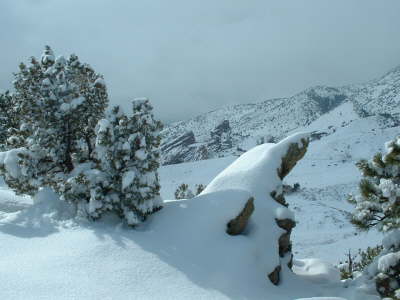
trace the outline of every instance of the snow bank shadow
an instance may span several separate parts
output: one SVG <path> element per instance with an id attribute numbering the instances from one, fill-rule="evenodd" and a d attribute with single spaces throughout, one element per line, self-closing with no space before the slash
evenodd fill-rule
<path id="1" fill-rule="evenodd" d="M 128 248 L 127 241 L 134 240 L 135 230 L 127 225 L 117 216 L 113 214 L 107 214 L 103 215 L 101 220 L 93 222 L 85 220 L 86 221 L 82 220 L 78 223 L 80 227 L 84 227 L 92 232 L 99 240 L 103 242 L 110 238 L 119 248 L 126 249 Z M 144 231 L 144 228 L 140 229 Z"/>
<path id="2" fill-rule="evenodd" d="M 50 190 L 42 190 L 35 196 L 33 205 L 27 206 L 22 210 L 10 213 L 4 212 L 0 215 L 0 231 L 6 234 L 12 235 L 23 238 L 44 237 L 54 233 L 58 232 L 60 227 L 64 226 L 68 223 L 73 223 L 72 218 L 74 215 L 74 211 L 72 207 L 63 202 Z"/>
<path id="3" fill-rule="evenodd" d="M 1 219 L 0 220 L 0 231 L 6 234 L 13 235 L 22 238 L 45 237 L 51 234 L 58 232 L 57 225 L 54 221 L 49 218 L 41 216 L 37 217 L 32 216 L 32 210 L 36 210 L 36 208 L 27 208 L 26 210 L 16 213 L 9 214 Z"/>
<path id="4" fill-rule="evenodd" d="M 259 256 L 264 249 L 257 247 L 252 241 L 252 231 L 245 235 L 231 236 L 225 232 L 227 223 L 233 214 L 226 206 L 226 201 L 211 201 L 210 197 L 200 196 L 194 199 L 178 201 L 167 203 L 161 211 L 150 217 L 146 223 L 134 229 L 129 229 L 118 220 L 104 220 L 84 226 L 93 232 L 99 240 L 105 243 L 111 240 L 119 247 L 132 253 L 133 257 L 142 257 L 143 253 L 147 253 L 157 256 L 159 261 L 170 266 L 172 270 L 178 270 L 180 274 L 176 281 L 189 280 L 195 286 L 208 291 L 217 298 L 224 296 L 229 299 L 265 299 L 266 295 L 273 299 L 295 299 L 288 292 L 287 287 L 294 282 L 299 282 L 296 275 L 287 273 L 283 274 L 285 281 L 282 286 L 277 287 L 271 284 L 267 277 L 267 270 L 258 265 L 258 260 L 252 258 Z M 303 291 L 293 291 L 297 295 L 310 296 L 310 291 L 306 289 Z M 251 226 L 251 231 L 261 230 L 254 222 Z M 145 277 L 158 278 L 159 274 L 149 274 Z M 159 267 L 154 266 L 154 270 L 159 271 Z M 228 211 L 225 216 L 224 212 L 223 207 Z M 307 282 L 302 284 L 307 287 Z"/>
<path id="5" fill-rule="evenodd" d="M 30 197 L 24 196 L 19 196 L 15 195 L 13 191 L 1 187 L 1 183 L 0 185 L 0 212 L 9 213 L 20 211 L 28 207 L 32 204 L 32 201 Z"/>
<path id="6" fill-rule="evenodd" d="M 173 272 L 179 271 L 178 282 L 191 281 L 193 285 L 205 290 L 212 290 L 208 295 L 223 295 L 231 299 L 260 299 L 264 297 L 270 285 L 267 280 L 266 274 L 259 274 L 255 265 L 246 265 L 247 259 L 242 257 L 243 264 L 239 262 L 240 249 L 245 251 L 241 256 L 247 256 L 244 247 L 251 247 L 246 236 L 240 236 L 232 237 L 225 233 L 226 223 L 205 214 L 202 202 L 206 200 L 201 197 L 188 201 L 184 200 L 166 204 L 162 210 L 153 215 L 144 223 L 134 229 L 121 224 L 121 220 L 108 216 L 97 222 L 84 224 L 85 228 L 91 231 L 103 245 L 109 245 L 110 239 L 116 247 L 120 247 L 113 252 L 122 253 L 131 252 L 133 257 L 157 257 L 160 265 L 166 264 L 170 266 L 169 271 L 164 272 Z M 159 278 L 159 274 L 151 274 L 151 270 L 160 271 L 159 266 L 154 266 L 147 271 L 146 278 Z M 215 211 L 221 211 L 220 203 L 215 203 Z M 260 287 L 253 291 L 254 287 L 258 283 Z M 214 233 L 210 232 L 210 226 L 215 229 Z M 238 270 L 238 265 L 243 266 L 242 270 Z M 260 290 L 265 292 L 261 295 Z M 242 284 L 238 284 L 241 280 Z"/>

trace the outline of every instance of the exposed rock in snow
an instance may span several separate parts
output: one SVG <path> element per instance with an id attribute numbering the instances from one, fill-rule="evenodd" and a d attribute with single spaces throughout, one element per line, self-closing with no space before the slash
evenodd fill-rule
<path id="1" fill-rule="evenodd" d="M 283 217 L 294 216 L 287 211 L 285 206 L 270 195 L 277 191 L 282 191 L 282 180 L 305 154 L 308 144 L 308 134 L 296 134 L 276 144 L 266 144 L 258 146 L 242 155 L 212 181 L 200 195 L 206 195 L 218 192 L 237 190 L 249 193 L 255 200 L 248 201 L 239 215 L 228 223 L 229 230 L 229 224 L 236 229 L 235 234 L 243 231 L 251 214 L 251 222 L 261 229 L 252 234 L 256 243 L 261 246 L 269 244 L 275 249 L 278 244 L 278 253 L 273 250 L 264 250 L 269 256 L 265 257 L 265 271 L 272 283 L 279 284 L 282 270 L 286 264 L 291 267 L 292 258 L 290 236 L 292 227 L 287 230 L 281 229 L 276 221 L 277 215 Z M 254 214 L 252 208 L 254 202 Z"/>
<path id="2" fill-rule="evenodd" d="M 232 146 L 231 129 L 230 125 L 229 120 L 224 120 L 213 129 L 210 134 L 211 138 L 211 142 L 208 142 L 207 146 L 211 151 L 216 152 L 223 151 L 231 148 Z"/>
<path id="3" fill-rule="evenodd" d="M 254 198 L 252 197 L 247 200 L 247 201 L 243 209 L 238 216 L 228 222 L 227 227 L 227 233 L 231 235 L 238 235 L 243 233 L 245 229 L 254 210 Z"/>
<path id="4" fill-rule="evenodd" d="M 164 165 L 175 164 L 181 163 L 187 161 L 194 161 L 206 159 L 208 158 L 208 152 L 207 147 L 203 144 L 196 144 L 196 140 L 192 131 L 189 131 L 176 138 L 161 145 L 161 150 L 164 155 L 163 156 L 162 162 Z"/>

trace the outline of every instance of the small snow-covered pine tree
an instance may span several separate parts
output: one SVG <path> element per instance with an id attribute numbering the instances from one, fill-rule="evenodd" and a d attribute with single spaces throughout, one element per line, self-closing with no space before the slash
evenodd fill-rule
<path id="1" fill-rule="evenodd" d="M 370 266 L 364 269 L 363 273 L 368 280 L 372 281 L 381 297 L 396 300 L 400 300 L 400 291 L 398 288 L 400 285 L 400 135 L 386 144 L 386 154 L 377 153 L 371 161 L 363 160 L 359 161 L 357 165 L 362 172 L 363 177 L 360 183 L 360 195 L 350 197 L 349 201 L 355 205 L 355 211 L 352 216 L 352 223 L 361 230 L 368 230 L 373 227 L 383 232 L 388 233 L 382 242 L 383 246 L 381 252 L 370 262 Z"/>
<path id="2" fill-rule="evenodd" d="M 175 199 L 190 199 L 194 197 L 195 196 L 192 191 L 189 187 L 188 184 L 182 183 L 176 190 L 174 194 L 175 195 Z"/>
<path id="3" fill-rule="evenodd" d="M 359 185 L 360 191 L 359 195 L 350 197 L 349 201 L 355 205 L 355 211 L 352 217 L 352 221 L 358 228 L 366 230 L 374 226 L 379 230 L 385 232 L 400 227 L 400 136 L 385 144 L 387 152 L 383 155 L 380 153 L 376 154 L 371 161 L 362 160 L 357 163 L 358 168 L 361 170 L 363 177 Z"/>
<path id="4" fill-rule="evenodd" d="M 109 194 L 112 195 L 111 209 L 121 217 L 127 220 L 128 225 L 135 225 L 141 222 L 142 220 L 135 207 L 129 205 L 132 200 L 131 191 L 133 187 L 133 182 L 137 174 L 135 166 L 133 147 L 132 143 L 136 135 L 135 127 L 133 126 L 132 119 L 128 117 L 124 114 L 119 106 L 115 106 L 107 117 L 107 119 L 101 119 L 96 127 L 96 136 L 97 134 L 95 153 L 96 157 L 100 163 L 102 170 L 109 175 L 110 181 L 110 189 Z"/>
<path id="5" fill-rule="evenodd" d="M 137 133 L 132 142 L 135 160 L 135 167 L 137 171 L 137 175 L 134 181 L 135 188 L 132 194 L 132 201 L 130 206 L 134 207 L 143 218 L 147 215 L 153 213 L 161 208 L 162 202 L 159 194 L 160 190 L 160 186 L 158 173 L 160 154 L 159 148 L 161 141 L 160 132 L 162 128 L 162 123 L 154 118 L 152 111 L 153 109 L 148 99 L 137 99 L 132 102 L 133 108 L 133 114 L 132 118 L 136 133 Z"/>
<path id="6" fill-rule="evenodd" d="M 110 205 L 112 210 L 116 212 L 131 225 L 136 225 L 145 220 L 148 215 L 160 209 L 162 204 L 159 194 L 160 185 L 157 172 L 159 155 L 158 150 L 160 142 L 159 132 L 161 128 L 161 122 L 155 121 L 151 112 L 152 108 L 147 100 L 133 101 L 133 116 L 127 117 L 118 106 L 113 108 L 107 119 L 100 120 L 96 128 L 97 136 L 95 154 L 104 173 L 109 174 L 110 186 L 109 194 L 110 200 L 105 199 Z"/>

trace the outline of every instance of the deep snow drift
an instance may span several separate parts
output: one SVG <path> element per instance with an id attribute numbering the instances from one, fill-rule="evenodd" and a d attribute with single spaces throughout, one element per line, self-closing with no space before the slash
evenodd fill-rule
<path id="1" fill-rule="evenodd" d="M 367 296 L 364 291 L 354 287 L 345 288 L 338 278 L 338 271 L 327 264 L 316 260 L 294 260 L 295 275 L 284 267 L 282 282 L 278 287 L 269 282 L 267 275 L 279 261 L 277 239 L 280 233 L 274 222 L 276 216 L 283 213 L 269 195 L 280 183 L 277 173 L 277 168 L 290 143 L 298 143 L 304 135 L 295 135 L 276 145 L 270 144 L 261 145 L 243 155 L 217 176 L 200 196 L 189 200 L 167 201 L 163 209 L 150 218 L 148 222 L 135 230 L 128 228 L 111 216 L 100 222 L 93 223 L 70 218 L 71 212 L 50 191 L 43 191 L 35 198 L 35 205 L 16 212 L 1 211 L 0 216 L 0 276 L 1 280 L 0 299 L 211 299 L 257 299 L 290 300 L 311 297 L 331 297 L 311 299 L 334 299 L 365 300 L 380 299 L 375 296 Z M 249 196 L 255 197 L 255 210 L 245 235 L 231 236 L 226 234 L 226 224 L 241 211 Z"/>

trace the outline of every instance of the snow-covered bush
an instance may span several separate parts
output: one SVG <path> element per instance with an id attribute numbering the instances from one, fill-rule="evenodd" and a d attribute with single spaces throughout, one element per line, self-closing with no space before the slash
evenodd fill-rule
<path id="1" fill-rule="evenodd" d="M 298 192 L 300 189 L 300 184 L 298 183 L 294 183 L 293 186 L 287 184 L 283 184 L 282 189 L 283 187 L 283 193 L 287 195 Z"/>
<path id="2" fill-rule="evenodd" d="M 189 187 L 188 184 L 182 183 L 176 190 L 174 194 L 175 195 L 175 199 L 190 199 L 194 197 L 194 195 L 192 191 Z"/>
<path id="3" fill-rule="evenodd" d="M 386 154 L 377 153 L 371 161 L 361 160 L 356 164 L 362 172 L 363 177 L 360 183 L 360 194 L 356 196 L 351 196 L 349 201 L 355 205 L 355 211 L 352 216 L 352 222 L 358 229 L 367 230 L 374 227 L 383 232 L 390 232 L 388 236 L 383 239 L 383 250 L 371 263 L 364 271 L 364 275 L 375 283 L 377 290 L 382 297 L 389 297 L 396 300 L 400 299 L 400 204 L 400 136 L 386 144 Z"/>
<path id="4" fill-rule="evenodd" d="M 370 285 L 375 286 L 376 290 L 381 296 L 384 299 L 400 300 L 400 231 L 396 229 L 390 232 L 382 241 L 382 245 L 378 251 L 379 252 L 368 265 L 365 265 L 362 273 L 357 274 L 357 281 L 362 282 L 366 285 Z M 377 252 L 372 253 L 376 254 Z"/>
<path id="5" fill-rule="evenodd" d="M 195 189 L 196 189 L 195 194 L 198 195 L 202 193 L 202 192 L 206 187 L 206 185 L 200 184 L 196 184 Z"/>
<path id="6" fill-rule="evenodd" d="M 350 250 L 349 251 L 344 262 L 340 262 L 338 267 L 340 271 L 342 279 L 354 278 L 359 273 L 363 272 L 365 268 L 371 264 L 375 258 L 381 253 L 383 249 L 383 245 L 378 245 L 374 247 L 367 247 L 365 250 L 359 249 L 357 254 L 352 254 Z"/>
<path id="7" fill-rule="evenodd" d="M 277 139 L 273 136 L 269 134 L 266 134 L 268 135 L 258 137 L 256 141 L 256 144 L 259 145 L 266 143 L 276 143 L 277 141 Z"/>
<path id="8" fill-rule="evenodd" d="M 195 192 L 192 191 L 192 189 L 190 189 L 188 184 L 182 183 L 176 190 L 174 194 L 175 195 L 175 199 L 190 199 L 200 194 L 206 187 L 205 185 L 201 184 L 196 184 L 195 187 Z"/>
<path id="9" fill-rule="evenodd" d="M 355 205 L 352 221 L 358 228 L 366 230 L 374 226 L 379 230 L 385 232 L 400 227 L 400 136 L 391 141 L 386 144 L 386 152 L 383 156 L 381 153 L 376 154 L 371 161 L 362 160 L 357 163 L 358 168 L 362 171 L 363 179 L 359 182 L 360 194 L 356 196 L 351 196 L 349 201 Z"/>

